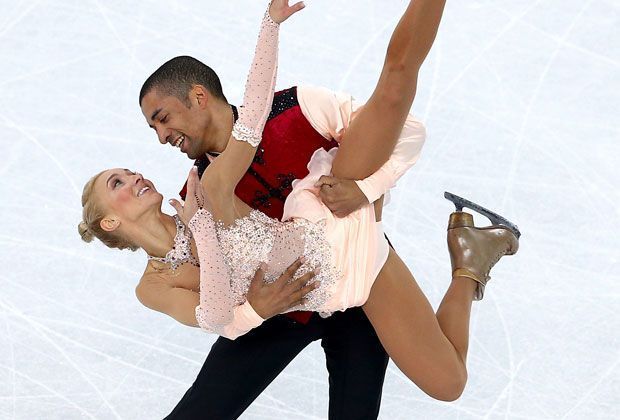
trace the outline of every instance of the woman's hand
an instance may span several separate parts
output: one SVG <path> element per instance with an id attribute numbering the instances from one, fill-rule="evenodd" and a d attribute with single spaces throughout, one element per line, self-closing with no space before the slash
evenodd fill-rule
<path id="1" fill-rule="evenodd" d="M 203 208 L 205 202 L 203 189 L 198 174 L 197 167 L 193 166 L 189 174 L 187 182 L 187 188 L 186 199 L 183 206 L 178 200 L 174 199 L 168 200 L 172 207 L 174 207 L 183 223 L 187 225 L 199 208 Z"/>
<path id="2" fill-rule="evenodd" d="M 306 5 L 302 1 L 298 2 L 291 6 L 289 6 L 289 0 L 272 0 L 269 9 L 269 14 L 272 20 L 279 24 L 287 20 L 290 16 L 299 11 L 303 9 Z"/>

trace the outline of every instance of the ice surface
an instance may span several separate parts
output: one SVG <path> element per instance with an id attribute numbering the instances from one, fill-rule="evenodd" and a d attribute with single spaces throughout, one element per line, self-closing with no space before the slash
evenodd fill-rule
<path id="1" fill-rule="evenodd" d="M 494 1 L 449 1 L 438 39 L 422 70 L 414 110 L 427 124 L 429 135 L 421 161 L 399 184 L 385 217 L 388 234 L 435 307 L 450 280 L 444 229 L 451 205 L 441 197 L 447 189 L 497 210 L 518 223 L 523 233 L 519 255 L 500 261 L 483 301 L 474 305 L 469 361 L 469 382 L 463 397 L 455 403 L 441 403 L 426 396 L 391 364 L 386 378 L 381 413 L 382 419 L 598 419 L 620 417 L 619 347 L 620 195 L 617 170 L 620 159 L 620 6 L 617 0 L 502 0 Z M 143 253 L 113 252 L 98 244 L 83 244 L 77 235 L 82 184 L 95 172 L 108 167 L 136 168 L 154 180 L 167 198 L 175 195 L 187 172 L 189 160 L 171 148 L 161 146 L 144 121 L 136 102 L 141 83 L 159 64 L 176 55 L 190 54 L 212 65 L 221 76 L 229 101 L 239 103 L 264 4 L 259 1 L 0 1 L 0 210 L 1 277 L 0 291 L 0 418 L 33 419 L 153 419 L 167 414 L 191 384 L 216 337 L 183 326 L 138 304 L 133 289 L 144 265 Z M 308 8 L 283 28 L 279 87 L 308 83 L 347 91 L 367 99 L 377 78 L 389 36 L 406 4 L 404 0 L 308 1 Z M 317 419 L 327 417 L 327 376 L 321 347 L 316 343 L 308 347 L 247 410 L 243 419 Z"/>

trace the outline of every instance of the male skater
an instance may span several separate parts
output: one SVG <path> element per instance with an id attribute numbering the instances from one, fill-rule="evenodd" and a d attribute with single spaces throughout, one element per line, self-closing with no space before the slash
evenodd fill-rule
<path id="1" fill-rule="evenodd" d="M 273 317 L 257 328 L 233 341 L 220 337 L 213 346 L 196 380 L 168 418 L 236 418 L 307 344 L 320 338 L 326 355 L 330 389 L 329 418 L 334 419 L 365 419 L 378 417 L 383 380 L 388 359 L 370 323 L 360 308 L 352 308 L 323 320 L 317 314 L 295 313 Z M 246 203 L 272 217 L 282 218 L 283 205 L 293 180 L 303 178 L 308 172 L 306 166 L 315 149 L 336 147 L 339 138 L 359 109 L 351 97 L 323 89 L 300 86 L 276 92 L 271 114 L 263 132 L 263 140 L 250 169 L 234 192 Z M 146 80 L 140 92 L 140 106 L 149 125 L 155 129 L 161 143 L 177 147 L 191 159 L 195 159 L 200 175 L 212 159 L 225 148 L 237 115 L 236 107 L 230 105 L 224 96 L 218 76 L 207 66 L 192 57 L 177 57 L 165 63 Z M 346 215 L 364 204 L 377 200 L 391 187 L 404 171 L 388 162 L 376 174 L 359 182 L 339 180 L 328 177 L 322 179 L 321 196 L 337 215 Z M 439 20 L 434 25 L 429 25 L 419 45 L 419 65 L 430 49 Z M 425 135 L 423 126 L 418 123 L 400 136 L 422 145 Z"/>

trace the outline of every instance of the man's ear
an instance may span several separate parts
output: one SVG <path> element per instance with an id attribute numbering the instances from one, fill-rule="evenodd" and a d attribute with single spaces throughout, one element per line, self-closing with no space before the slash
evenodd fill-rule
<path id="1" fill-rule="evenodd" d="M 108 232 L 112 232 L 116 230 L 120 225 L 121 224 L 119 219 L 114 216 L 106 216 L 101 220 L 100 225 L 103 230 Z"/>
<path id="2" fill-rule="evenodd" d="M 202 85 L 193 85 L 193 86 L 190 92 L 190 101 L 192 105 L 197 105 L 201 109 L 205 109 L 209 101 L 210 97 L 209 91 Z"/>

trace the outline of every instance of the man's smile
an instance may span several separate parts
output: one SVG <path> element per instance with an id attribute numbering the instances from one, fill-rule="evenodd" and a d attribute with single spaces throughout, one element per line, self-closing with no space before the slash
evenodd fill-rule
<path id="1" fill-rule="evenodd" d="M 181 146 L 185 139 L 185 135 L 181 134 L 176 140 L 174 140 L 171 144 L 175 147 L 181 148 Z"/>

